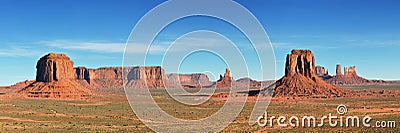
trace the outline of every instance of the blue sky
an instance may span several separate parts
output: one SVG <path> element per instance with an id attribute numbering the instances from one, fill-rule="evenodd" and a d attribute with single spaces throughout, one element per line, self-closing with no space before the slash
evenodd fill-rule
<path id="1" fill-rule="evenodd" d="M 276 60 L 276 78 L 283 76 L 285 58 L 291 49 L 311 49 L 315 55 L 317 64 L 328 68 L 329 72 L 333 73 L 337 63 L 347 66 L 355 65 L 359 74 L 365 78 L 394 80 L 399 79 L 400 75 L 398 57 L 400 57 L 400 9 L 400 1 L 394 0 L 380 1 L 376 0 L 270 0 L 238 0 L 238 2 L 252 12 L 259 20 L 266 30 L 274 49 Z M 164 1 L 152 0 L 122 0 L 118 1 L 104 0 L 70 0 L 66 1 L 42 0 L 35 1 L 27 0 L 0 0 L 0 62 L 3 62 L 0 66 L 0 85 L 8 85 L 27 79 L 34 79 L 36 62 L 40 57 L 49 52 L 58 52 L 67 53 L 75 63 L 75 66 L 83 66 L 94 68 L 108 66 L 122 66 L 123 47 L 133 27 L 145 13 Z M 159 35 L 157 42 L 167 42 L 176 39 L 177 35 L 194 30 L 214 30 L 227 36 L 240 43 L 245 43 L 232 27 L 223 22 L 204 17 L 194 17 L 178 21 L 167 28 L 164 32 Z M 192 62 L 186 62 L 181 72 L 194 72 L 205 71 L 197 63 L 214 61 L 219 62 L 210 55 L 197 54 L 197 56 L 192 56 Z M 210 70 L 216 75 L 224 72 L 224 65 L 211 65 Z M 209 40 L 211 44 L 213 39 L 198 36 L 199 41 Z"/>

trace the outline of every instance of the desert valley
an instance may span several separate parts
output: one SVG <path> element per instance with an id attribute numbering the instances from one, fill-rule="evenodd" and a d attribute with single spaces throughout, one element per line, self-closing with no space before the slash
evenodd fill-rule
<path id="1" fill-rule="evenodd" d="M 366 79 L 358 75 L 355 66 L 345 67 L 342 73 L 342 66 L 338 64 L 334 75 L 330 75 L 323 66 L 316 66 L 317 59 L 310 50 L 293 50 L 287 56 L 284 76 L 276 81 L 257 81 L 247 77 L 236 79 L 232 77 L 227 67 L 225 74 L 221 75 L 217 81 L 210 81 L 207 75 L 202 73 L 185 74 L 173 73 L 165 73 L 161 66 L 108 67 L 93 69 L 80 66 L 74 68 L 74 62 L 65 54 L 50 53 L 39 59 L 36 65 L 36 79 L 30 79 L 19 82 L 14 85 L 0 87 L 0 117 L 1 131 L 12 132 L 23 132 L 36 131 L 40 132 L 67 131 L 73 132 L 90 131 L 102 131 L 106 132 L 121 131 L 130 131 L 134 132 L 151 131 L 136 117 L 129 104 L 124 91 L 124 86 L 139 89 L 149 89 L 157 104 L 167 113 L 178 118 L 193 120 L 204 118 L 216 112 L 225 102 L 229 96 L 230 87 L 245 88 L 250 88 L 245 107 L 236 120 L 229 125 L 223 132 L 247 131 L 252 132 L 271 132 L 326 131 L 396 132 L 400 131 L 399 127 L 390 128 L 354 127 L 330 127 L 326 125 L 318 128 L 284 127 L 275 126 L 269 127 L 262 127 L 255 125 L 249 126 L 247 121 L 257 98 L 268 92 L 273 92 L 273 98 L 267 110 L 271 115 L 309 115 L 320 116 L 330 113 L 336 113 L 336 105 L 345 104 L 348 108 L 348 115 L 370 115 L 375 118 L 371 121 L 390 120 L 400 121 L 400 81 L 390 81 Z M 165 89 L 182 88 L 191 93 L 198 92 L 200 88 L 216 88 L 215 92 L 208 101 L 200 105 L 192 106 L 181 104 L 171 98 Z"/>

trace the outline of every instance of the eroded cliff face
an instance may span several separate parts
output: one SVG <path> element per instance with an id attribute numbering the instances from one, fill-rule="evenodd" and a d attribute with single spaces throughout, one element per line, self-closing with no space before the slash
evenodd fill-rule
<path id="1" fill-rule="evenodd" d="M 95 69 L 90 69 L 83 67 L 79 67 L 75 68 L 76 75 L 75 73 L 75 75 L 76 79 L 82 84 L 92 89 L 107 89 L 105 88 L 114 89 L 122 89 L 123 87 L 123 78 L 122 73 L 124 70 L 127 74 L 132 69 L 130 68 L 126 68 L 122 69 L 122 67 L 107 67 Z"/>
<path id="2" fill-rule="evenodd" d="M 380 80 L 368 80 L 362 77 L 357 75 L 356 68 L 355 66 L 347 67 L 344 68 L 344 76 L 341 72 L 341 66 L 339 63 L 336 68 L 337 73 L 336 74 L 336 75 L 328 79 L 326 79 L 326 81 L 332 84 L 339 85 L 367 85 L 380 84 L 384 84 L 385 82 L 386 81 Z"/>
<path id="3" fill-rule="evenodd" d="M 344 75 L 342 73 L 341 66 L 342 65 L 338 64 L 336 66 L 336 75 L 339 76 Z"/>
<path id="4" fill-rule="evenodd" d="M 313 55 L 310 50 L 292 50 L 291 54 L 287 55 L 285 71 L 285 76 L 276 82 L 274 96 L 293 96 L 316 97 L 338 97 L 343 96 L 346 92 L 342 89 L 333 85 L 327 83 L 320 78 L 318 76 L 315 72 L 315 60 Z"/>
<path id="5" fill-rule="evenodd" d="M 319 71 L 317 66 L 316 72 L 317 76 L 318 76 L 327 82 L 331 84 L 340 86 L 347 85 L 367 85 L 386 84 L 396 84 L 396 82 L 391 82 L 380 80 L 369 80 L 362 77 L 358 75 L 356 70 L 356 66 L 344 67 L 344 75 L 342 72 L 342 66 L 339 64 L 337 64 L 336 67 L 336 75 L 332 76 L 327 73 L 325 75 L 321 75 L 322 71 L 322 69 L 320 70 Z"/>
<path id="6" fill-rule="evenodd" d="M 219 80 L 214 83 L 210 81 L 206 74 L 199 73 L 191 74 L 165 74 L 164 69 L 160 66 L 152 66 L 120 67 L 107 67 L 95 69 L 80 67 L 73 68 L 73 62 L 64 54 L 51 53 L 41 58 L 40 58 L 37 64 L 37 73 L 35 82 L 24 86 L 19 92 L 26 94 L 29 97 L 63 98 L 78 99 L 88 97 L 92 94 L 91 90 L 102 89 L 106 89 L 108 93 L 110 89 L 119 92 L 124 88 L 124 80 L 127 81 L 125 86 L 137 89 L 143 89 L 147 88 L 152 89 L 169 87 L 170 88 L 182 87 L 186 88 L 215 87 L 222 88 L 231 87 L 233 83 L 236 86 L 244 86 L 244 83 L 250 82 L 250 87 L 255 87 L 260 86 L 261 83 L 250 79 L 247 80 L 243 79 L 236 84 L 235 80 L 231 77 L 228 68 L 223 76 L 221 75 Z M 123 75 L 124 73 L 128 75 Z"/>
<path id="7" fill-rule="evenodd" d="M 356 71 L 356 67 L 354 66 L 352 66 L 348 68 L 345 67 L 344 70 L 344 76 L 349 77 L 351 77 L 358 76 Z"/>
<path id="8" fill-rule="evenodd" d="M 195 88 L 208 87 L 212 85 L 212 83 L 209 79 L 207 75 L 202 73 L 196 73 L 192 74 L 167 74 L 169 82 L 172 84 L 181 85 L 181 87 L 186 88 Z"/>
<path id="9" fill-rule="evenodd" d="M 216 83 L 216 88 L 227 88 L 232 87 L 233 81 L 234 83 L 233 77 L 231 77 L 230 72 L 230 71 L 227 67 L 226 70 L 223 76 L 221 74 L 219 79 Z"/>
<path id="10" fill-rule="evenodd" d="M 317 76 L 322 77 L 320 76 L 328 75 L 328 72 L 324 67 L 320 66 L 316 66 L 315 68 L 315 72 Z"/>
<path id="11" fill-rule="evenodd" d="M 298 74 L 302 75 L 306 77 L 313 78 L 311 77 L 315 75 L 315 61 L 314 56 L 311 52 L 310 50 L 292 50 L 292 54 L 288 54 L 286 59 L 285 76 L 292 76 Z"/>
<path id="12" fill-rule="evenodd" d="M 19 92 L 28 97 L 37 98 L 47 98 L 68 99 L 83 99 L 87 98 L 92 95 L 91 91 L 87 88 L 76 82 L 75 77 L 75 72 L 73 68 L 73 62 L 64 54 L 49 53 L 51 54 L 46 55 L 39 60 L 37 64 L 37 73 L 35 82 L 27 86 L 20 91 Z"/>
<path id="13" fill-rule="evenodd" d="M 167 78 L 164 79 L 165 75 L 164 69 L 159 66 L 140 66 L 136 67 L 133 67 L 130 71 L 128 75 L 128 81 L 130 82 L 141 81 L 145 81 L 148 88 L 161 88 L 165 87 L 164 80 L 167 80 Z M 140 88 L 144 88 L 144 86 L 142 87 L 138 87 Z"/>
<path id="14" fill-rule="evenodd" d="M 163 77 L 165 76 L 164 70 L 159 66 L 139 66 L 135 67 L 128 67 L 124 68 L 120 67 L 109 67 L 94 69 L 90 69 L 83 67 L 79 67 L 75 68 L 76 73 L 75 76 L 78 81 L 83 85 L 87 86 L 92 89 L 122 89 L 124 85 L 122 80 L 126 80 L 130 84 L 137 84 L 133 87 L 143 89 L 147 87 L 152 88 L 160 88 L 164 87 Z M 127 74 L 124 78 L 123 71 Z M 143 82 L 139 84 L 131 82 Z"/>
<path id="15" fill-rule="evenodd" d="M 49 54 L 43 57 L 37 62 L 37 67 L 36 65 L 37 70 L 36 77 L 36 81 L 41 82 L 49 82 L 63 80 L 70 80 L 74 79 L 73 62 L 64 54 L 49 53 Z"/>

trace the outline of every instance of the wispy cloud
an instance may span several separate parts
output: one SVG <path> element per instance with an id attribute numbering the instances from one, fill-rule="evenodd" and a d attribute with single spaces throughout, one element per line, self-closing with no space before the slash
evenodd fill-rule
<path id="1" fill-rule="evenodd" d="M 277 42 L 275 43 L 273 42 L 271 43 L 274 48 L 283 49 L 287 49 L 302 48 L 319 49 L 333 49 L 338 48 L 337 46 L 327 45 L 319 44 L 321 45 L 309 45 L 311 44 L 306 45 L 298 43 L 282 42 Z"/>
<path id="2" fill-rule="evenodd" d="M 52 40 L 50 41 L 41 41 L 38 43 L 44 44 L 51 47 L 54 47 L 62 49 L 75 50 L 86 50 L 100 52 L 112 53 L 123 52 L 124 48 L 124 43 L 115 43 L 105 42 L 101 42 L 87 41 L 89 42 L 82 41 L 62 40 Z"/>
<path id="3" fill-rule="evenodd" d="M 129 44 L 126 48 L 126 52 L 136 54 L 136 53 L 140 54 L 144 53 L 149 52 L 149 54 L 157 54 L 165 52 L 168 49 L 168 52 L 181 52 L 185 51 L 189 49 L 197 48 L 204 49 L 223 48 L 231 44 L 224 39 L 206 36 L 199 36 L 193 37 L 189 36 L 184 38 L 179 39 L 175 42 L 172 40 L 156 41 L 152 44 L 150 48 L 148 48 L 148 44 Z M 97 41 L 88 41 L 66 40 L 48 40 L 46 41 L 40 41 L 37 43 L 49 47 L 61 49 L 72 50 L 76 50 L 97 52 L 104 53 L 124 53 L 126 44 L 122 42 Z M 172 45 L 177 45 L 169 49 L 167 48 Z M 240 43 L 236 45 L 241 45 Z"/>
<path id="4" fill-rule="evenodd" d="M 192 48 L 209 48 L 222 47 L 227 44 L 225 40 L 217 38 L 199 37 L 187 37 L 174 42 L 173 40 L 163 41 L 154 42 L 149 49 L 147 44 L 129 44 L 126 48 L 126 52 L 133 53 L 144 53 L 148 51 L 152 54 L 160 53 L 168 49 L 169 52 L 181 52 L 187 49 Z M 125 49 L 125 43 L 119 42 L 95 41 L 87 41 L 65 40 L 51 40 L 49 41 L 40 41 L 39 44 L 43 44 L 50 47 L 62 49 L 73 50 L 81 50 L 97 52 L 108 53 L 123 53 Z M 167 48 L 172 44 L 180 47 L 173 47 L 173 49 L 169 49 Z"/>
<path id="5" fill-rule="evenodd" d="M 18 57 L 33 56 L 42 54 L 42 52 L 38 50 L 36 50 L 30 47 L 26 46 L 11 46 L 9 47 L 8 47 L 0 49 L 0 56 L 13 57 Z"/>
<path id="6" fill-rule="evenodd" d="M 125 43 L 115 42 L 92 41 L 84 41 L 64 40 L 54 40 L 50 41 L 42 41 L 38 43 L 44 44 L 48 46 L 62 49 L 73 50 L 82 50 L 95 52 L 108 53 L 123 53 L 125 49 Z M 130 53 L 143 53 L 147 51 L 148 46 L 143 44 L 131 44 L 127 47 L 126 51 Z M 164 49 L 164 48 L 157 46 L 152 46 L 151 49 L 152 52 L 158 52 Z"/>
<path id="7" fill-rule="evenodd" d="M 400 40 L 378 40 L 362 39 L 349 39 L 351 40 L 346 40 L 344 41 L 351 45 L 357 46 L 361 46 L 376 47 L 396 47 L 400 46 Z"/>
<path id="8" fill-rule="evenodd" d="M 166 41 L 162 42 L 163 46 L 167 47 L 171 46 L 170 49 L 167 50 L 170 52 L 181 52 L 190 49 L 212 49 L 223 48 L 230 44 L 229 42 L 224 39 L 219 38 L 203 37 L 186 37 L 186 38 L 178 40 L 175 42 L 170 41 Z"/>

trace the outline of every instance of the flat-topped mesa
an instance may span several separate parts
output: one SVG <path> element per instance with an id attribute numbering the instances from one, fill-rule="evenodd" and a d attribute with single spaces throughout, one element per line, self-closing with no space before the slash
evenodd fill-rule
<path id="1" fill-rule="evenodd" d="M 314 76 L 315 74 L 315 61 L 314 56 L 311 52 L 310 50 L 293 50 L 292 49 L 291 54 L 288 54 L 286 59 L 285 76 L 292 76 L 296 74 L 299 74 L 310 78 Z"/>
<path id="2" fill-rule="evenodd" d="M 74 73 L 73 62 L 64 54 L 49 53 L 43 57 L 39 60 L 36 67 L 37 69 L 36 77 L 36 81 L 41 82 L 48 82 L 64 80 L 71 80 L 75 78 Z"/>
<path id="3" fill-rule="evenodd" d="M 134 81 L 145 81 L 148 88 L 161 88 L 165 87 L 164 83 L 163 78 L 167 79 L 167 77 L 165 75 L 164 69 L 160 66 L 140 66 L 136 67 L 133 67 L 131 71 L 128 73 L 128 77 L 129 82 Z M 137 87 L 140 88 L 145 88 L 142 84 L 141 87 Z"/>
<path id="4" fill-rule="evenodd" d="M 177 85 L 181 85 L 178 87 L 191 88 L 200 88 L 204 86 L 211 86 L 212 84 L 212 83 L 209 79 L 207 75 L 203 73 L 183 74 L 179 74 L 173 73 L 175 74 L 167 74 L 168 80 L 171 83 Z"/>
<path id="5" fill-rule="evenodd" d="M 78 82 L 87 87 L 93 89 L 103 89 L 107 88 L 114 89 L 119 89 L 123 88 L 123 79 L 127 78 L 123 78 L 122 74 L 124 70 L 127 74 L 132 68 L 130 67 L 123 67 L 125 68 L 119 67 L 103 67 L 95 69 L 91 69 L 83 67 L 78 67 L 76 68 L 75 69 L 75 75 Z"/>

